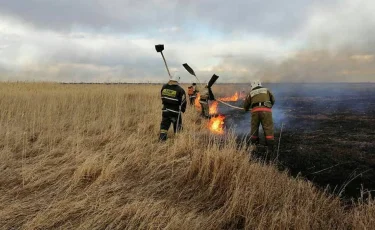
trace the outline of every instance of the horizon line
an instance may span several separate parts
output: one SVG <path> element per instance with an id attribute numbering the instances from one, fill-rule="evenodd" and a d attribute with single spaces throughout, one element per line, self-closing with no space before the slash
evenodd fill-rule
<path id="1" fill-rule="evenodd" d="M 82 81 L 78 82 L 74 82 L 52 81 L 29 81 L 25 80 L 11 81 L 1 81 L 0 79 L 0 83 L 46 83 L 67 84 L 165 84 L 168 82 L 166 81 L 162 81 L 164 82 L 159 81 L 137 82 L 116 81 L 106 82 L 86 82 Z M 326 82 L 322 81 L 318 82 L 296 81 L 284 81 L 274 82 L 264 81 L 261 83 L 266 84 L 375 84 L 375 81 L 369 81 L 347 82 L 343 81 L 331 82 Z M 215 85 L 226 84 L 249 84 L 252 82 L 216 82 Z M 178 84 L 192 84 L 192 82 L 181 82 Z"/>

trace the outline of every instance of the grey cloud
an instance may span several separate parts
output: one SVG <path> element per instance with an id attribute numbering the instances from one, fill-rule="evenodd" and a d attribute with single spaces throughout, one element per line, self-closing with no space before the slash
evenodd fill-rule
<path id="1" fill-rule="evenodd" d="M 89 28 L 99 29 L 103 31 L 108 30 L 112 32 L 142 32 L 171 27 L 183 27 L 187 30 L 186 35 L 193 32 L 198 27 L 206 27 L 219 31 L 221 35 L 240 36 L 245 32 L 249 32 L 275 36 L 292 34 L 306 23 L 306 18 L 311 6 L 328 1 L 318 0 L 320 1 L 302 0 L 298 1 L 278 0 L 263 1 L 257 0 L 230 1 L 224 0 L 180 0 L 176 1 L 168 0 L 121 1 L 117 0 L 98 0 L 94 1 L 88 0 L 75 1 L 71 0 L 58 1 L 50 0 L 20 0 L 14 1 L 2 0 L 0 13 L 23 19 L 26 23 L 31 23 L 38 27 L 54 30 L 70 30 L 76 26 L 85 26 Z M 335 4 L 338 0 L 330 0 L 331 4 Z"/>
<path id="2" fill-rule="evenodd" d="M 291 1 L 269 0 L 270 1 L 254 0 L 235 1 L 217 0 L 197 1 L 190 0 L 187 6 L 186 11 L 190 12 L 196 18 L 209 25 L 211 27 L 227 33 L 235 32 L 232 34 L 241 36 L 245 32 L 250 32 L 274 36 L 291 35 L 297 31 L 306 22 L 308 13 L 311 7 L 315 5 L 323 2 L 326 4 L 335 4 L 337 0 L 329 1 L 313 1 L 309 0 Z M 193 2 L 197 2 L 197 4 L 192 4 Z"/>
<path id="3" fill-rule="evenodd" d="M 375 21 L 370 13 L 365 12 L 366 6 L 365 1 L 357 1 L 357 5 L 352 9 L 346 5 L 349 1 L 313 1 L 309 0 L 293 1 L 261 1 L 257 0 L 247 1 L 206 0 L 196 1 L 147 0 L 143 1 L 97 0 L 93 1 L 83 0 L 78 2 L 70 0 L 58 1 L 50 0 L 8 1 L 0 0 L 0 14 L 23 20 L 26 25 L 32 24 L 35 31 L 55 30 L 61 35 L 61 39 L 51 38 L 59 41 L 51 41 L 40 39 L 36 41 L 24 41 L 16 34 L 6 34 L 0 40 L 4 45 L 0 47 L 1 54 L 7 56 L 7 60 L 0 64 L 0 72 L 4 73 L 2 79 L 15 77 L 22 79 L 28 78 L 51 79 L 61 81 L 92 80 L 157 79 L 165 79 L 167 74 L 160 56 L 154 51 L 152 46 L 143 48 L 126 41 L 122 36 L 141 34 L 142 38 L 166 42 L 167 49 L 166 56 L 170 67 L 178 70 L 187 80 L 192 78 L 181 68 L 181 63 L 213 58 L 220 60 L 218 65 L 210 70 L 196 71 L 204 81 L 214 73 L 220 75 L 220 82 L 248 82 L 251 78 L 258 77 L 268 81 L 322 81 L 326 80 L 339 81 L 351 81 L 355 78 L 359 81 L 373 80 L 375 61 L 371 58 L 375 53 Z M 294 48 L 295 54 L 287 58 L 271 59 L 266 56 L 272 48 L 253 52 L 244 44 L 230 51 L 230 42 L 237 37 L 245 41 L 247 36 L 260 35 L 267 39 L 276 39 L 278 47 L 297 41 L 303 49 Z M 29 43 L 39 48 L 40 57 L 33 62 L 21 67 L 10 65 L 8 60 L 16 60 L 25 53 Z M 97 34 L 104 34 L 119 38 L 108 41 L 107 50 L 84 46 Z M 311 18 L 320 13 L 329 18 L 325 22 L 317 25 L 311 25 Z M 204 51 L 192 50 L 194 43 L 201 47 L 206 46 Z M 215 45 L 215 39 L 211 42 L 212 37 L 221 39 L 221 45 Z M 191 63 L 199 69 L 201 63 Z M 71 42 L 78 39 L 82 42 Z M 199 54 L 205 57 L 199 59 Z"/>
<path id="4" fill-rule="evenodd" d="M 61 40 L 63 41 L 43 44 L 43 40 L 30 41 L 30 46 L 35 47 L 45 47 L 41 52 L 41 57 L 37 59 L 18 64 L 6 61 L 2 63 L 0 58 L 0 80 L 32 80 L 73 81 L 144 81 L 154 79 L 167 79 L 167 74 L 161 56 L 150 47 L 152 53 L 124 40 L 120 40 L 119 44 L 113 44 L 114 41 L 109 39 L 107 47 L 94 49 L 82 46 L 70 40 Z M 24 53 L 25 46 L 21 43 L 11 49 L 0 50 L 9 59 L 18 60 Z M 181 65 L 173 51 L 168 51 L 166 55 L 169 67 L 172 69 L 179 68 Z"/>
<path id="5" fill-rule="evenodd" d="M 125 32 L 142 30 L 151 26 L 163 26 L 173 15 L 164 13 L 169 4 L 162 5 L 155 0 L 141 1 L 98 0 L 94 1 L 88 0 L 75 1 L 71 0 L 53 1 L 55 0 L 23 0 L 11 1 L 1 1 L 0 13 L 23 20 L 26 23 L 32 24 L 39 28 L 63 31 L 69 31 L 80 26 L 88 30 L 93 29 L 99 29 L 104 31 L 109 30 L 109 32 Z"/>

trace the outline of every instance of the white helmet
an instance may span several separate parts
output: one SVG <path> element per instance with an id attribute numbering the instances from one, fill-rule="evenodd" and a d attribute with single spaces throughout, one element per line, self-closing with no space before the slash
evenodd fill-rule
<path id="1" fill-rule="evenodd" d="M 262 85 L 260 80 L 255 80 L 251 82 L 251 89 L 253 89 L 259 86 L 263 86 Z"/>
<path id="2" fill-rule="evenodd" d="M 174 74 L 175 75 L 171 75 L 170 81 L 172 81 L 179 82 L 180 81 L 180 77 L 178 75 Z"/>

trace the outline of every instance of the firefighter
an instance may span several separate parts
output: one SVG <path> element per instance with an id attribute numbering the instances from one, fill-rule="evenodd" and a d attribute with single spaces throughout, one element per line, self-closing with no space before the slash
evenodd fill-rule
<path id="1" fill-rule="evenodd" d="M 190 105 L 194 105 L 194 102 L 196 98 L 197 93 L 196 88 L 196 83 L 192 83 L 192 85 L 188 87 L 188 92 L 190 103 Z"/>
<path id="2" fill-rule="evenodd" d="M 206 118 L 210 118 L 209 109 L 209 100 L 215 100 L 215 98 L 210 87 L 209 87 L 207 83 L 204 88 L 201 90 L 200 91 L 200 98 L 201 112 L 201 116 L 205 117 Z"/>
<path id="3" fill-rule="evenodd" d="M 185 92 L 183 88 L 179 86 L 180 77 L 173 75 L 170 79 L 168 83 L 164 85 L 161 90 L 161 97 L 163 106 L 162 111 L 162 119 L 160 127 L 160 131 L 159 140 L 162 141 L 167 141 L 167 133 L 172 122 L 174 134 L 182 129 L 182 116 L 181 112 L 184 113 L 186 109 L 186 96 Z"/>
<path id="4" fill-rule="evenodd" d="M 244 107 L 245 111 L 251 110 L 251 135 L 250 140 L 252 145 L 259 144 L 259 129 L 260 123 L 263 128 L 266 141 L 267 149 L 269 157 L 273 157 L 270 155 L 274 154 L 274 127 L 272 115 L 272 108 L 275 102 L 275 99 L 272 93 L 268 89 L 263 87 L 260 81 L 255 81 L 251 83 L 251 92 L 247 96 L 244 103 Z"/>

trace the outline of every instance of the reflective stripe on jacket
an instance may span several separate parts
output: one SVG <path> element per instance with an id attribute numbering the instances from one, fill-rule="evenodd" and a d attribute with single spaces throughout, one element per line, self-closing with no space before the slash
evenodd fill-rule
<path id="1" fill-rule="evenodd" d="M 245 100 L 243 108 L 247 111 L 251 108 L 253 104 L 260 103 L 267 103 L 265 102 L 271 103 L 271 106 L 270 107 L 274 105 L 275 101 L 275 99 L 272 93 L 266 88 L 260 87 L 256 87 L 248 94 Z M 271 109 L 266 107 L 267 106 L 259 106 L 260 109 L 261 108 L 268 110 L 266 111 L 271 111 Z M 255 107 L 252 110 L 252 112 L 258 111 L 260 110 L 253 110 L 259 108 L 257 107 Z"/>
<path id="2" fill-rule="evenodd" d="M 184 89 L 177 84 L 173 84 L 169 83 L 164 85 L 163 86 L 160 92 L 161 97 L 163 106 L 163 110 L 167 110 L 169 111 L 176 112 L 180 111 L 180 105 L 181 107 L 181 111 L 185 113 L 186 107 L 186 95 Z"/>

